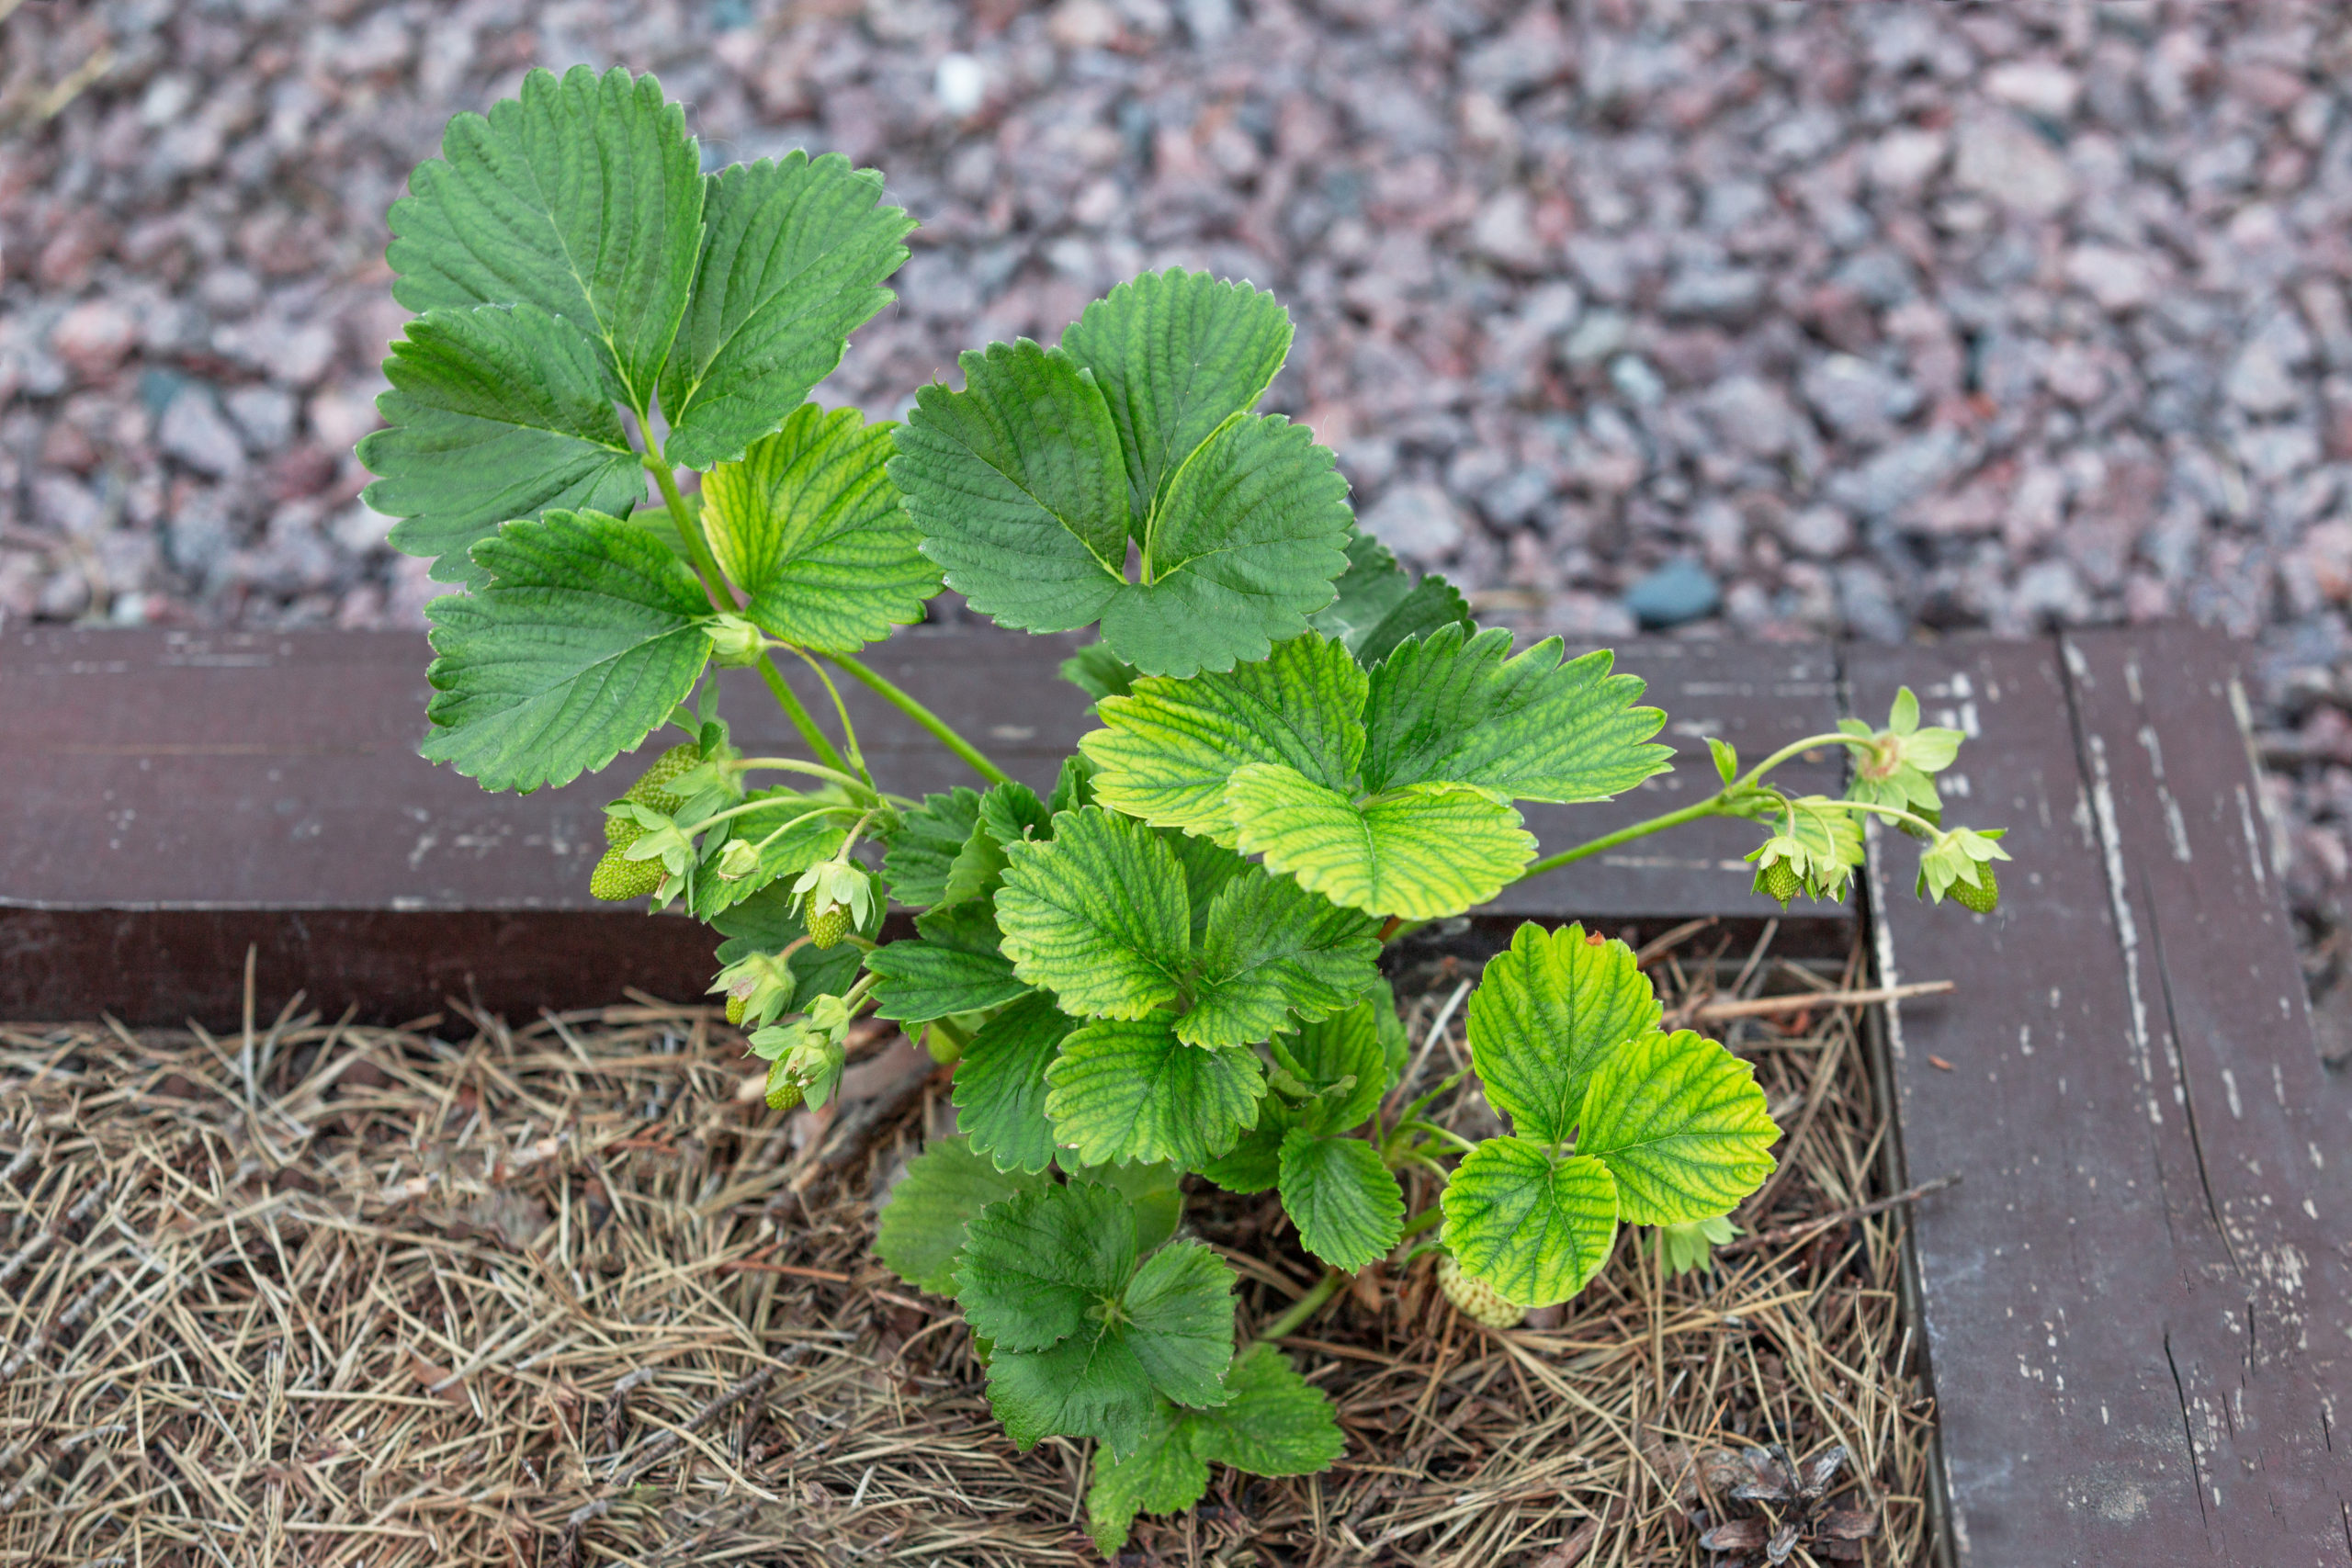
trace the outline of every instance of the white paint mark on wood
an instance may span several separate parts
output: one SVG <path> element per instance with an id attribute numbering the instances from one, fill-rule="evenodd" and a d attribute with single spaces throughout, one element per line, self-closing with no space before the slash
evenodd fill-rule
<path id="1" fill-rule="evenodd" d="M 2243 1107 L 2233 1070 L 2224 1066 L 2221 1073 L 2225 1089 L 2227 1100 L 2233 1119 L 2244 1120 Z"/>

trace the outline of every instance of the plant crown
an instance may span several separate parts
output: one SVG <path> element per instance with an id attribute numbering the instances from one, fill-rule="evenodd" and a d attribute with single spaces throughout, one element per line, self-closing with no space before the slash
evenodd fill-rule
<path id="1" fill-rule="evenodd" d="M 1729 744 L 1709 742 L 1723 786 L 1698 804 L 1541 860 L 1516 803 L 1608 800 L 1668 770 L 1660 714 L 1611 660 L 1480 627 L 1442 577 L 1412 577 L 1355 525 L 1330 454 L 1304 427 L 1257 410 L 1291 344 L 1288 314 L 1262 290 L 1174 268 L 1121 284 L 1047 346 L 1023 339 L 962 355 L 962 388 L 923 387 L 900 426 L 808 400 L 888 291 L 913 222 L 837 154 L 703 170 L 703 152 L 650 75 L 531 73 L 517 98 L 458 119 L 391 212 L 394 298 L 417 312 L 386 362 L 385 427 L 360 445 L 394 543 L 464 590 L 434 601 L 427 756 L 500 791 L 565 784 L 675 726 L 685 735 L 609 807 L 595 892 L 682 908 L 720 932 L 717 982 L 782 1107 L 829 1102 L 858 1016 L 896 1021 L 953 1063 L 958 1131 L 913 1160 L 881 1216 L 880 1256 L 913 1286 L 956 1298 L 981 1347 L 994 1410 L 1021 1448 L 1057 1435 L 1102 1444 L 1088 1506 L 1097 1543 L 1115 1552 L 1136 1514 L 1190 1507 L 1219 1463 L 1270 1476 L 1321 1470 L 1342 1450 L 1329 1402 L 1274 1348 L 1353 1270 L 1438 1248 L 1487 1301 L 1536 1307 L 1573 1297 L 1610 1259 L 1621 1226 L 1655 1226 L 1676 1268 L 1697 1267 L 1772 1168 L 1777 1130 L 1748 1065 L 1699 1032 L 1669 1026 L 1633 950 L 1578 927 L 1521 926 L 1467 1000 L 1468 1066 L 1406 1104 L 1407 1038 L 1379 959 L 1414 924 L 1465 912 L 1525 875 L 1704 815 L 1758 822 L 1757 886 L 1781 898 L 1843 897 L 1871 816 L 1923 837 L 1920 892 L 1990 908 L 1998 834 L 1944 827 L 1936 781 L 1961 744 L 1904 693 L 1883 730 L 1852 720 L 1743 770 Z M 1100 635 L 1064 669 L 1092 702 L 1097 726 L 1041 795 L 855 658 L 947 586 L 1003 626 Z M 1232 1268 L 1181 1228 L 1186 1175 L 1242 1194 L 1272 1190 L 1329 1278 L 1254 1344 L 1236 1344 Z M 909 711 L 988 784 L 910 801 L 876 784 L 827 664 Z M 806 757 L 745 757 L 716 713 L 716 666 L 753 665 L 806 742 Z M 1785 795 L 1767 776 L 1792 755 L 1839 745 L 1856 762 L 1844 797 Z M 1430 1109 L 1472 1075 L 1508 1130 L 1473 1144 Z M 813 669 L 838 718 L 838 743 L 781 673 L 778 651 Z M 1400 1172 L 1440 1182 L 1439 1202 L 1409 1216 Z M 911 936 L 880 940 L 889 904 L 914 910 Z"/>

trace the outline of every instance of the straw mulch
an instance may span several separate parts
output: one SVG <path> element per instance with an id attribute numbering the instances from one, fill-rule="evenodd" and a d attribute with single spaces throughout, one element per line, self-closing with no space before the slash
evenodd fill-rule
<path id="1" fill-rule="evenodd" d="M 0 1564 L 1085 1563 L 1086 1446 L 1056 1441 L 1017 1455 L 989 1418 L 980 1373 L 952 1303 L 914 1293 L 868 1256 L 876 1196 L 947 1111 L 944 1081 L 901 1043 L 869 1039 L 858 1100 L 831 1123 L 777 1116 L 747 1094 L 741 1040 L 703 1008 L 645 1004 L 505 1024 L 457 1012 L 395 1031 L 266 1019 L 224 1036 L 91 1026 L 0 1028 Z M 1804 1529 L 1788 1561 L 1920 1562 L 1928 1412 L 1896 1299 L 1900 1209 L 1850 1214 L 1883 1196 L 1883 1138 L 1854 1010 L 1808 1010 L 1722 1026 L 1757 1067 L 1794 1147 L 1719 1269 L 1664 1284 L 1635 1238 L 1556 1322 L 1497 1334 L 1456 1317 L 1434 1287 L 1429 1259 L 1361 1280 L 1286 1348 L 1338 1403 L 1351 1449 L 1325 1476 L 1272 1483 L 1225 1472 L 1190 1520 L 1140 1522 L 1129 1562 L 1598 1565 L 1762 1562 L 1763 1549 L 1709 1552 L 1702 1532 Z M 1242 1269 L 1245 1333 L 1317 1278 L 1270 1201 L 1198 1197 L 1190 1222 Z M 1778 1442 L 1799 1465 L 1839 1443 L 1852 1455 L 1822 1504 L 1864 1540 L 1832 1540 L 1797 1503 L 1762 1512 L 1728 1493 L 1776 1472 L 1750 1445 Z M 1846 981 L 1736 952 L 1707 964 L 1703 934 L 1654 969 L 1670 996 L 1707 976 L 1729 989 L 1808 992 Z M 1420 1072 L 1439 1076 L 1462 1054 L 1454 959 L 1409 974 Z M 1474 1135 L 1487 1111 L 1471 1100 L 1453 1111 Z"/>

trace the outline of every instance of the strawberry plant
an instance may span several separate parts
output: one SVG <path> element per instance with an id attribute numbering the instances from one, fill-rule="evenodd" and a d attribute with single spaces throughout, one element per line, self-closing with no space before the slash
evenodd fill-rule
<path id="1" fill-rule="evenodd" d="M 828 1105 L 857 1018 L 894 1021 L 953 1064 L 957 1131 L 914 1159 L 881 1214 L 879 1254 L 914 1287 L 955 1298 L 977 1340 L 995 1412 L 1020 1448 L 1056 1435 L 1101 1444 L 1089 1505 L 1096 1541 L 1114 1552 L 1136 1514 L 1190 1507 L 1218 1464 L 1272 1476 L 1321 1470 L 1342 1451 L 1329 1403 L 1276 1348 L 1357 1269 L 1434 1250 L 1451 1299 L 1483 1324 L 1571 1298 L 1607 1264 L 1623 1226 L 1657 1227 L 1678 1269 L 1697 1266 L 1773 1168 L 1777 1130 L 1747 1064 L 1696 1032 L 1670 1030 L 1632 950 L 1577 927 L 1521 926 L 1468 999 L 1468 1066 L 1407 1100 L 1405 1032 L 1379 961 L 1419 924 L 1472 909 L 1517 880 L 1703 816 L 1756 822 L 1756 886 L 1779 899 L 1843 897 L 1874 817 L 1921 838 L 1920 893 L 1990 909 L 1999 834 L 1945 826 L 1935 781 L 1961 744 L 1904 694 L 1886 723 L 1806 738 L 1750 766 L 1711 741 L 1721 788 L 1683 809 L 1542 856 L 1515 803 L 1606 800 L 1668 769 L 1660 714 L 1611 659 L 1479 626 L 1442 577 L 1413 577 L 1353 525 L 1346 486 L 1307 429 L 1258 409 L 1292 342 L 1288 314 L 1266 292 L 1178 269 L 1135 278 L 1092 304 L 1052 347 L 1023 340 L 964 355 L 961 388 L 923 387 L 901 426 L 808 400 L 888 292 L 911 226 L 871 172 L 801 154 L 714 172 L 650 76 L 529 75 L 518 98 L 458 119 L 390 214 L 395 299 L 418 312 L 390 353 L 367 499 L 457 592 L 435 601 L 427 756 L 502 791 L 560 785 L 679 729 L 611 806 L 592 892 L 691 913 L 721 934 L 714 988 L 767 1069 L 771 1106 Z M 1097 723 L 1047 788 L 1019 780 L 856 656 L 945 587 L 1006 627 L 1099 636 L 1066 666 Z M 1246 1344 L 1236 1340 L 1233 1269 L 1183 1230 L 1186 1184 L 1273 1194 L 1328 1277 Z M 905 799 L 870 773 L 834 671 L 902 709 L 974 770 L 978 786 Z M 752 666 L 803 740 L 802 755 L 745 755 L 717 710 L 716 669 Z M 1792 756 L 1835 745 L 1856 763 L 1845 795 L 1789 795 L 1770 778 Z M 1506 1130 L 1472 1143 L 1430 1114 L 1473 1078 Z M 803 662 L 830 698 L 829 725 L 785 681 L 778 659 Z M 882 940 L 889 905 L 912 912 L 911 935 Z M 1408 1213 L 1407 1173 L 1439 1193 Z"/>

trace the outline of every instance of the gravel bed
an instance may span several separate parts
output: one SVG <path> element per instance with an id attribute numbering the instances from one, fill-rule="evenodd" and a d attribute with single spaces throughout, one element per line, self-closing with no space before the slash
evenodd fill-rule
<path id="1" fill-rule="evenodd" d="M 2352 7 L 2283 4 L 1799 5 L 1442 0 L 122 0 L 0 4 L 0 619 L 361 626 L 421 623 L 424 563 L 391 555 L 349 448 L 372 424 L 381 347 L 401 326 L 382 261 L 385 209 L 450 114 L 511 94 L 532 63 L 655 69 L 720 163 L 810 146 L 879 166 L 922 228 L 895 306 L 863 331 L 829 393 L 888 415 L 967 347 L 1021 333 L 1049 339 L 1097 292 L 1137 270 L 1179 263 L 1252 278 L 1283 295 L 1300 336 L 1272 400 L 1338 448 L 1365 523 L 1405 554 L 1477 590 L 1489 615 L 1588 639 L 1669 626 L 1698 635 L 1880 638 L 2193 616 L 2261 644 L 2258 707 L 2302 909 L 2331 920 L 2352 855 Z"/>

